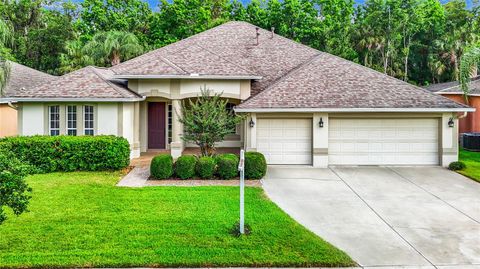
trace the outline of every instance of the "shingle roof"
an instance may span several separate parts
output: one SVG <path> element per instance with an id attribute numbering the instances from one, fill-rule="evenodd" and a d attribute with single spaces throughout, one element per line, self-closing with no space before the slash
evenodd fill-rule
<path id="1" fill-rule="evenodd" d="M 51 99 L 60 98 L 84 98 L 107 99 L 131 99 L 129 98 L 137 99 L 141 97 L 127 88 L 125 81 L 113 79 L 113 72 L 107 69 L 88 66 L 57 78 L 57 79 L 44 83 L 36 87 L 26 89 L 12 94 L 11 97 L 18 98 L 47 98 Z"/>
<path id="2" fill-rule="evenodd" d="M 389 76 L 335 56 L 326 53 L 322 53 L 268 87 L 256 96 L 237 106 L 238 109 L 279 108 L 465 108 L 466 106 Z"/>
<path id="3" fill-rule="evenodd" d="M 433 84 L 426 87 L 425 88 L 430 91 L 433 92 L 440 94 L 463 94 L 463 92 L 460 86 L 458 81 L 452 81 L 454 82 L 449 82 L 443 83 Z M 470 95 L 480 95 L 480 76 L 476 76 L 478 77 L 473 78 L 469 84 L 469 87 Z"/>
<path id="4" fill-rule="evenodd" d="M 270 31 L 259 29 L 259 44 L 256 46 L 256 31 L 255 26 L 245 22 L 229 22 L 172 44 L 150 52 L 111 68 L 118 75 L 164 75 L 179 74 L 186 75 L 190 74 L 230 76 L 243 76 L 250 75 L 263 77 L 261 80 L 252 82 L 252 90 L 253 96 L 271 83 L 286 74 L 292 69 L 318 54 L 319 51 L 277 35 L 272 35 Z"/>
<path id="5" fill-rule="evenodd" d="M 10 96 L 23 89 L 31 88 L 42 83 L 56 79 L 57 77 L 48 74 L 11 61 L 7 62 L 10 66 L 10 74 L 8 79 L 7 84 L 4 90 L 4 97 Z"/>

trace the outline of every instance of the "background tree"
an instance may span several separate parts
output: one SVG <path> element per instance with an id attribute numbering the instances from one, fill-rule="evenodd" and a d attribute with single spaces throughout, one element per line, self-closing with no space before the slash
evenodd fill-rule
<path id="1" fill-rule="evenodd" d="M 12 31 L 11 27 L 8 22 L 4 21 L 5 20 L 0 19 L 0 49 L 6 54 L 8 53 L 9 54 L 7 50 L 4 50 L 5 46 L 10 42 L 11 42 L 12 36 Z M 3 91 L 8 81 L 10 70 L 9 64 L 8 64 L 6 55 L 2 54 L 1 56 L 0 54 L 0 98 L 3 94 Z"/>
<path id="2" fill-rule="evenodd" d="M 195 99 L 191 99 L 182 102 L 182 111 L 176 111 L 179 115 L 179 120 L 183 125 L 184 130 L 182 138 L 185 142 L 192 142 L 199 146 L 201 151 L 202 156 L 212 156 L 215 152 L 215 143 L 223 141 L 226 135 L 231 134 L 236 125 L 240 123 L 242 118 L 231 111 L 227 111 L 226 107 L 228 100 L 221 98 L 221 94 L 215 94 L 205 86 L 201 91 L 201 95 Z"/>
<path id="3" fill-rule="evenodd" d="M 464 93 L 464 97 L 468 105 L 469 87 L 469 83 L 472 77 L 477 75 L 478 66 L 480 62 L 480 47 L 474 47 L 466 52 L 461 58 L 460 69 L 460 81 L 462 90 Z"/>
<path id="4" fill-rule="evenodd" d="M 121 31 L 111 31 L 107 32 L 102 32 L 95 34 L 91 41 L 88 42 L 83 49 L 84 54 L 85 54 L 96 60 L 96 64 L 103 66 L 109 65 L 114 66 L 125 60 L 127 60 L 140 54 L 143 52 L 143 48 L 134 34 Z"/>

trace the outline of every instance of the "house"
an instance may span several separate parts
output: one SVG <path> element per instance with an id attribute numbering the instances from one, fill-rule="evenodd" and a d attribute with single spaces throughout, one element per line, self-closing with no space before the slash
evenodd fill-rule
<path id="1" fill-rule="evenodd" d="M 246 120 L 217 147 L 233 147 L 262 152 L 266 156 L 268 164 L 294 164 L 321 167 L 333 165 L 447 165 L 458 158 L 457 132 L 458 126 L 457 113 L 472 112 L 472 108 L 341 58 L 316 50 L 244 22 L 229 22 L 196 35 L 137 57 L 108 69 L 91 67 L 81 69 L 44 84 L 10 94 L 5 100 L 17 103 L 19 115 L 19 133 L 23 135 L 43 134 L 48 135 L 81 135 L 112 134 L 126 137 L 131 145 L 133 158 L 143 152 L 168 148 L 174 157 L 178 157 L 188 145 L 181 140 L 182 126 L 178 119 L 182 101 L 197 96 L 204 85 L 216 92 L 222 92 L 236 112 L 246 114 Z"/>
<path id="2" fill-rule="evenodd" d="M 44 73 L 20 64 L 10 61 L 8 63 L 10 70 L 10 72 L 6 86 L 4 90 L 4 96 L 8 96 L 18 91 L 22 91 L 23 88 L 31 88 L 42 83 L 49 81 L 55 78 L 54 76 Z M 5 99 L 5 101 L 0 98 L 0 137 L 13 136 L 17 135 L 17 112 L 14 105 L 10 104 Z"/>
<path id="3" fill-rule="evenodd" d="M 466 116 L 459 119 L 459 132 L 461 133 L 480 132 L 480 76 L 475 76 L 469 84 L 468 104 L 473 107 L 476 108 L 476 112 L 469 112 Z M 457 81 L 441 83 L 430 85 L 424 88 L 430 91 L 443 96 L 460 103 L 465 103 L 464 94 L 461 87 Z"/>

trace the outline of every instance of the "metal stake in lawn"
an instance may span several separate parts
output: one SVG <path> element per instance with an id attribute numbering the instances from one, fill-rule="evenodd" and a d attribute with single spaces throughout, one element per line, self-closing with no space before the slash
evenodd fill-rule
<path id="1" fill-rule="evenodd" d="M 240 221 L 239 226 L 240 234 L 244 234 L 245 233 L 244 226 L 244 158 L 245 160 L 244 154 L 244 150 L 240 150 L 240 159 L 238 169 L 240 172 Z"/>

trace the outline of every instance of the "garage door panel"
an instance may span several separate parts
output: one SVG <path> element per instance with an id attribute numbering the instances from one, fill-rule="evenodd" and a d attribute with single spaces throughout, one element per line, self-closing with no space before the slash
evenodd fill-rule
<path id="1" fill-rule="evenodd" d="M 329 140 L 329 163 L 335 165 L 435 165 L 439 163 L 438 150 L 438 119 L 330 119 Z"/>
<path id="2" fill-rule="evenodd" d="M 311 119 L 257 119 L 257 150 L 265 155 L 268 164 L 311 164 L 312 131 L 311 126 Z"/>

